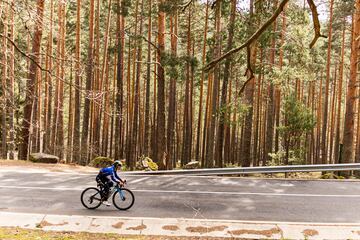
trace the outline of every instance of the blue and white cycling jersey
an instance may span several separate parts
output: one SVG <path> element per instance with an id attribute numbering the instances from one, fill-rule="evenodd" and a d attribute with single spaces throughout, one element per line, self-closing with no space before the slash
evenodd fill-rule
<path id="1" fill-rule="evenodd" d="M 99 174 L 106 177 L 113 182 L 118 183 L 121 181 L 120 177 L 118 176 L 114 166 L 110 166 L 110 167 L 103 168 L 101 169 Z"/>

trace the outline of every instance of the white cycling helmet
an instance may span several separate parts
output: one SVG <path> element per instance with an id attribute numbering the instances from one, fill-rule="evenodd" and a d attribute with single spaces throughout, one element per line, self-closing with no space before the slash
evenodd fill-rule
<path id="1" fill-rule="evenodd" d="M 122 165 L 121 161 L 117 160 L 115 161 L 114 161 L 113 165 L 115 168 L 120 167 L 122 167 Z"/>

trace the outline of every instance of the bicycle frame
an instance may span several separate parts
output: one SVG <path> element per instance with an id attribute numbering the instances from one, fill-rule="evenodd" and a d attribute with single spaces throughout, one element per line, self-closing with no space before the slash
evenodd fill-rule
<path id="1" fill-rule="evenodd" d="M 121 187 L 117 186 L 113 187 L 117 190 L 114 191 L 118 191 L 121 198 L 121 200 L 125 201 L 123 200 L 125 200 L 125 196 L 124 195 Z"/>
<path id="2" fill-rule="evenodd" d="M 119 194 L 121 198 L 121 200 L 125 200 L 125 197 L 123 193 L 122 188 L 117 185 L 113 187 L 112 187 L 110 191 L 108 197 L 109 195 L 109 199 L 115 192 L 119 192 Z"/>

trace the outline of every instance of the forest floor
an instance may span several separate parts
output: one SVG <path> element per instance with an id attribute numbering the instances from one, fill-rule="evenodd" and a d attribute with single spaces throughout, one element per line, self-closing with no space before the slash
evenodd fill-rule
<path id="1" fill-rule="evenodd" d="M 0 239 L 5 240 L 48 240 L 52 239 L 63 240 L 97 240 L 101 239 L 114 240 L 172 240 L 183 240 L 187 239 L 191 240 L 204 239 L 224 239 L 226 238 L 192 237 L 185 237 L 163 236 L 149 236 L 125 235 L 121 235 L 112 233 L 104 234 L 100 233 L 72 232 L 43 231 L 41 230 L 33 230 L 17 228 L 0 228 Z"/>
<path id="2" fill-rule="evenodd" d="M 42 169 L 47 171 L 56 172 L 71 172 L 90 173 L 97 172 L 98 168 L 88 166 L 84 166 L 73 164 L 64 164 L 60 163 L 56 164 L 40 163 L 34 163 L 30 161 L 18 160 L 0 160 L 0 168 L 6 167 L 9 168 L 16 168 L 17 170 L 21 170 L 17 167 L 24 167 L 27 169 L 33 169 L 38 170 Z M 286 177 L 284 173 L 264 174 L 238 175 L 228 176 L 231 177 L 256 178 L 282 179 L 297 180 L 295 179 L 304 180 L 315 180 L 323 178 L 321 172 L 311 172 L 307 173 L 288 173 Z M 324 179 L 332 179 L 333 174 L 327 174 L 328 176 Z M 356 179 L 355 177 L 351 177 L 351 179 Z"/>
<path id="3" fill-rule="evenodd" d="M 23 167 L 31 169 L 43 169 L 56 172 L 65 172 L 69 171 L 84 172 L 91 172 L 98 171 L 98 169 L 93 167 L 77 165 L 75 164 L 62 164 L 60 163 L 56 164 L 38 163 L 34 163 L 30 161 L 18 160 L 0 160 L 0 167 L 11 167 L 9 168 L 16 167 Z"/>

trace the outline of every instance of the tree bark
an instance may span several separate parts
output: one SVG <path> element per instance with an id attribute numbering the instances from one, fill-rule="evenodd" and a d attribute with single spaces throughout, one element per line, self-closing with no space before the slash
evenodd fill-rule
<path id="1" fill-rule="evenodd" d="M 117 18 L 117 64 L 116 99 L 115 122 L 115 159 L 120 159 L 122 156 L 122 147 L 121 147 L 123 139 L 122 129 L 123 125 L 123 91 L 124 69 L 124 33 L 125 19 L 123 15 L 120 11 L 121 0 L 117 0 L 118 5 Z"/>
<path id="2" fill-rule="evenodd" d="M 33 37 L 32 48 L 32 55 L 35 62 L 30 62 L 28 77 L 28 80 L 26 86 L 26 93 L 24 109 L 24 118 L 23 118 L 21 134 L 22 140 L 19 151 L 19 159 L 27 159 L 28 157 L 29 136 L 30 122 L 31 124 L 32 107 L 34 100 L 34 96 L 36 83 L 37 69 L 36 63 L 34 63 L 39 61 L 40 50 L 42 35 L 42 30 L 44 7 L 44 0 L 37 0 L 37 9 L 35 29 Z"/>
<path id="3" fill-rule="evenodd" d="M 0 105 L 2 110 L 1 119 L 1 155 L 2 159 L 7 159 L 7 131 L 8 133 L 6 117 L 7 119 L 7 105 L 8 91 L 7 87 L 8 83 L 8 66 L 7 41 L 8 43 L 7 38 L 3 38 L 3 44 L 2 48 L 5 54 L 1 54 L 3 55 L 2 62 L 2 71 L 1 92 L 1 96 Z M 5 9 L 4 25 L 3 28 L 4 36 L 8 36 L 8 24 L 9 20 L 8 19 L 10 6 L 6 6 Z"/>
<path id="4" fill-rule="evenodd" d="M 132 132 L 131 130 L 132 135 L 131 137 L 132 141 L 128 141 L 131 142 L 131 146 L 128 146 L 129 150 L 129 156 L 127 157 L 128 165 L 132 170 L 135 166 L 135 164 L 137 159 L 138 141 L 139 115 L 140 109 L 139 111 L 140 99 L 140 85 L 141 71 L 142 49 L 142 38 L 139 38 L 137 44 L 137 51 L 136 78 L 134 94 L 134 106 L 132 122 Z M 143 31 L 143 18 L 142 16 L 144 12 L 144 4 L 143 0 L 141 0 L 141 4 L 140 21 L 139 35 L 141 36 Z"/>
<path id="5" fill-rule="evenodd" d="M 196 142 L 196 147 L 195 160 L 199 162 L 201 149 L 205 147 L 206 146 L 200 145 L 201 137 L 201 131 L 202 125 L 201 127 L 202 120 L 202 116 L 203 94 L 205 75 L 205 71 L 202 70 L 201 74 L 200 87 L 200 92 L 198 121 L 197 135 Z M 207 0 L 206 4 L 205 23 L 203 38 L 202 59 L 202 66 L 206 65 L 205 64 L 206 58 L 206 46 L 208 26 L 209 3 L 209 1 L 208 0 Z"/>
<path id="6" fill-rule="evenodd" d="M 45 106 L 45 113 L 44 111 L 45 118 L 44 125 L 45 129 L 47 129 L 44 134 L 44 138 L 43 147 L 45 152 L 50 153 L 52 152 L 52 139 L 51 132 L 52 110 L 52 77 L 50 73 L 46 71 L 45 80 Z M 47 51 L 46 60 L 46 69 L 52 69 L 53 63 L 51 56 L 52 56 L 53 52 L 53 11 L 54 7 L 53 4 L 53 0 L 51 0 L 50 3 L 50 24 L 47 42 L 47 48 L 46 53 Z"/>
<path id="7" fill-rule="evenodd" d="M 227 99 L 228 83 L 230 75 L 230 65 L 232 60 L 231 56 L 225 60 L 224 75 L 222 89 L 221 93 L 220 108 L 220 113 L 218 125 L 217 138 L 215 152 L 215 157 L 216 167 L 223 167 L 223 154 L 224 134 L 226 117 L 227 109 L 226 111 L 227 105 Z M 227 46 L 226 52 L 232 50 L 233 44 L 234 31 L 236 12 L 236 0 L 231 0 L 230 20 L 229 18 Z"/>
<path id="8" fill-rule="evenodd" d="M 328 159 L 327 158 L 328 154 L 327 143 L 327 135 L 329 103 L 329 93 L 330 75 L 331 57 L 332 35 L 333 10 L 334 0 L 330 0 L 330 9 L 329 20 L 328 39 L 327 60 L 326 71 L 326 75 L 325 94 L 323 115 L 322 126 L 322 131 L 321 152 L 321 163 L 324 164 L 328 163 Z"/>
<path id="9" fill-rule="evenodd" d="M 97 149 L 99 155 L 107 156 L 106 150 L 107 150 L 108 139 L 109 113 L 108 109 L 109 109 L 109 83 L 108 73 L 109 71 L 108 67 L 109 63 L 109 57 L 108 48 L 109 44 L 110 32 L 112 14 L 112 0 L 108 0 L 108 9 L 106 23 L 106 27 L 105 34 L 103 55 L 99 87 L 100 95 L 101 97 L 99 103 L 100 104 L 98 112 L 99 112 L 98 129 L 97 134 L 98 147 Z M 101 132 L 101 121 L 103 115 L 103 120 L 102 135 Z"/>
<path id="10" fill-rule="evenodd" d="M 356 85 L 358 78 L 358 66 L 359 52 L 360 18 L 360 0 L 355 0 L 355 9 L 353 15 L 353 28 L 351 49 L 350 62 L 350 76 L 348 84 L 348 90 L 346 100 L 346 111 L 344 127 L 344 141 L 342 159 L 341 163 L 349 163 L 353 162 L 354 148 L 354 125 L 356 93 Z M 347 176 L 349 173 L 344 171 L 343 175 Z"/>
<path id="11" fill-rule="evenodd" d="M 273 152 L 274 131 L 275 115 L 275 106 L 274 85 L 271 81 L 269 88 L 269 95 L 268 97 L 269 99 L 267 107 L 267 116 L 266 141 L 263 163 L 266 165 L 271 159 L 270 155 L 269 154 Z M 271 68 L 273 68 L 275 64 L 275 52 L 276 40 L 274 36 L 272 38 L 270 54 L 270 62 Z M 273 31 L 275 34 L 277 27 L 277 22 L 275 19 L 273 27 Z M 275 6 L 277 3 L 277 1 L 275 1 Z"/>
<path id="12" fill-rule="evenodd" d="M 344 16 L 343 21 L 342 42 L 341 53 L 341 57 L 339 69 L 339 85 L 338 90 L 337 107 L 336 134 L 335 138 L 334 155 L 334 163 L 339 163 L 340 150 L 341 136 L 341 132 L 340 132 L 342 124 L 341 122 L 342 120 L 341 115 L 342 117 L 342 101 L 343 87 L 344 67 L 345 46 L 345 42 L 346 24 L 346 19 Z"/>
<path id="13" fill-rule="evenodd" d="M 72 151 L 73 157 L 73 161 L 76 163 L 80 163 L 80 126 L 81 104 L 80 94 L 81 82 L 81 75 L 80 54 L 81 44 L 80 40 L 81 36 L 81 0 L 77 0 L 76 34 L 75 53 L 75 97 L 74 102 L 75 100 L 74 107 L 74 124 L 73 143 L 73 147 Z"/>
<path id="14" fill-rule="evenodd" d="M 90 0 L 89 24 L 89 41 L 87 57 L 86 76 L 86 90 L 84 107 L 83 118 L 82 132 L 81 141 L 81 164 L 85 165 L 89 163 L 87 154 L 88 152 L 89 123 L 90 113 L 90 99 L 91 89 L 93 78 L 93 51 L 94 29 L 94 0 Z"/>
<path id="15" fill-rule="evenodd" d="M 9 121 L 8 125 L 9 131 L 9 144 L 8 142 L 9 150 L 9 157 L 10 159 L 14 159 L 15 144 L 15 126 L 14 122 L 15 108 L 16 107 L 15 102 L 14 92 L 15 90 L 15 50 L 13 45 L 12 44 L 9 48 L 10 52 L 9 67 L 9 98 L 8 109 Z M 10 12 L 10 23 L 11 21 L 10 30 L 10 38 L 14 43 L 15 37 L 15 25 L 14 16 L 15 14 L 13 9 L 11 9 Z"/>
<path id="16" fill-rule="evenodd" d="M 209 127 L 207 135 L 207 142 L 206 157 L 205 155 L 206 161 L 206 167 L 210 167 L 210 168 L 214 166 L 214 144 L 215 134 L 216 118 L 216 114 L 218 103 L 219 81 L 220 83 L 219 74 L 220 68 L 217 63 L 213 72 L 214 79 L 213 77 L 212 96 L 211 107 L 209 111 Z M 215 8 L 215 27 L 216 31 L 215 35 L 215 39 L 214 55 L 216 58 L 220 56 L 221 48 L 221 1 L 217 1 Z"/>
<path id="17" fill-rule="evenodd" d="M 191 116 L 191 95 L 190 91 L 191 87 L 191 61 L 190 63 L 191 55 L 192 42 L 191 31 L 191 12 L 192 8 L 191 5 L 188 7 L 188 11 L 187 34 L 187 54 L 188 60 L 186 64 L 186 70 L 185 93 L 184 105 L 183 128 L 183 143 L 181 163 L 182 166 L 186 164 L 191 161 L 192 138 L 191 129 L 192 125 Z"/>
<path id="18" fill-rule="evenodd" d="M 145 104 L 145 114 L 144 118 L 145 124 L 144 122 L 145 127 L 144 138 L 144 152 L 146 156 L 150 156 L 150 94 L 151 88 L 150 90 L 151 70 L 151 50 L 152 28 L 152 18 L 151 14 L 152 10 L 152 0 L 148 0 L 148 8 L 149 6 L 148 15 L 148 33 L 147 37 L 148 42 L 147 47 L 147 59 L 146 82 Z"/>
<path id="19" fill-rule="evenodd" d="M 158 14 L 158 53 L 157 55 L 159 64 L 157 67 L 157 101 L 157 142 L 156 161 L 160 169 L 165 169 L 167 157 L 166 141 L 165 120 L 165 78 L 164 69 L 162 65 L 161 66 L 162 58 L 165 48 L 165 14 L 161 9 Z M 159 7 L 161 8 L 161 4 L 165 1 L 163 0 L 158 0 Z"/>
<path id="20" fill-rule="evenodd" d="M 169 110 L 168 119 L 167 138 L 167 142 L 168 156 L 170 165 L 166 166 L 167 169 L 171 169 L 175 166 L 176 162 L 175 153 L 176 152 L 175 137 L 176 109 L 176 100 L 177 96 L 176 91 L 177 73 L 175 76 L 171 76 L 170 80 L 169 93 Z M 172 57 L 177 58 L 177 34 L 178 14 L 177 10 L 174 16 L 170 16 L 171 41 L 171 51 Z M 172 71 L 177 71 L 176 67 L 173 67 Z"/>

